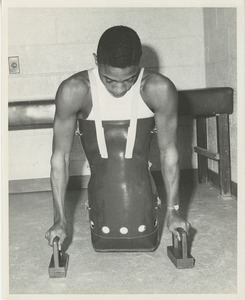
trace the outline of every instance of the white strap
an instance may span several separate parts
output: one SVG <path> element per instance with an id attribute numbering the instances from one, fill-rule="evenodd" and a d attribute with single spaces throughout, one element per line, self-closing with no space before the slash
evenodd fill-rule
<path id="1" fill-rule="evenodd" d="M 132 97 L 131 115 L 130 122 L 128 130 L 128 134 L 127 139 L 125 154 L 125 158 L 128 159 L 132 158 L 133 154 L 133 150 L 135 142 L 136 133 L 137 127 L 138 108 L 139 96 L 141 81 L 143 75 L 144 69 L 143 67 L 140 72 L 139 76 L 133 90 Z"/>
<path id="2" fill-rule="evenodd" d="M 98 96 L 98 92 L 96 82 L 95 76 L 92 71 L 93 70 L 88 70 L 88 73 L 90 81 L 91 93 L 94 111 L 95 119 L 95 123 L 97 139 L 99 151 L 102 158 L 108 158 L 108 154 L 105 139 L 104 129 L 102 123 L 100 109 Z"/>
<path id="3" fill-rule="evenodd" d="M 88 70 L 89 77 L 91 85 L 91 92 L 95 118 L 95 123 L 97 139 L 100 154 L 102 158 L 108 158 L 108 154 L 105 139 L 104 129 L 102 123 L 99 102 L 98 93 L 95 76 L 92 72 L 92 70 Z M 125 154 L 125 158 L 128 159 L 132 158 L 135 141 L 137 126 L 138 104 L 139 98 L 139 94 L 142 76 L 143 76 L 144 68 L 142 68 L 134 88 L 132 95 L 131 114 L 129 127 L 128 129 L 128 133 Z"/>

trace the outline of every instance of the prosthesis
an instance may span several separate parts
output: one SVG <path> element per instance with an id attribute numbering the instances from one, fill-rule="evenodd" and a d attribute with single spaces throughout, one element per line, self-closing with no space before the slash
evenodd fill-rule
<path id="1" fill-rule="evenodd" d="M 95 251 L 154 251 L 158 247 L 159 241 L 158 214 L 159 202 L 160 200 L 157 195 L 156 187 L 153 180 L 148 163 L 148 155 L 154 127 L 154 117 L 138 119 L 135 131 L 134 146 L 131 154 L 126 159 L 127 140 L 129 133 L 129 120 L 117 121 L 102 121 L 106 150 L 105 157 L 102 157 L 96 133 L 96 125 L 94 120 L 79 120 L 80 138 L 91 169 L 91 177 L 88 186 L 88 207 L 91 231 L 92 243 Z"/>

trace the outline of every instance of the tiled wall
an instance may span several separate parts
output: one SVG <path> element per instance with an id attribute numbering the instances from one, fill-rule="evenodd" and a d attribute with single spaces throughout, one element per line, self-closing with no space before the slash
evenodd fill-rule
<path id="1" fill-rule="evenodd" d="M 204 42 L 203 12 L 202 8 L 128 8 L 51 8 L 47 9 L 37 8 L 11 8 L 9 12 L 9 56 L 20 56 L 20 74 L 9 75 L 9 101 L 44 99 L 53 99 L 58 86 L 62 80 L 74 73 L 94 66 L 92 53 L 96 51 L 97 42 L 102 33 L 110 26 L 121 24 L 129 26 L 135 29 L 141 38 L 144 49 L 142 64 L 160 72 L 169 77 L 175 84 L 178 89 L 190 89 L 205 87 L 205 65 Z M 48 178 L 50 173 L 49 161 L 51 153 L 52 130 L 47 129 L 13 132 L 9 132 L 9 170 L 10 180 L 37 178 Z M 180 118 L 179 127 L 180 164 L 183 169 L 196 167 L 196 157 L 192 152 L 192 144 L 195 144 L 193 121 Z M 75 138 L 71 164 L 71 175 L 89 174 L 84 155 L 81 155 L 81 149 L 77 138 Z"/>
<path id="2" fill-rule="evenodd" d="M 204 21 L 205 43 L 206 78 L 207 87 L 232 87 L 234 90 L 234 112 L 230 117 L 230 127 L 231 149 L 232 180 L 237 183 L 237 84 L 236 80 L 237 74 L 237 67 L 236 18 L 236 8 L 204 8 Z M 217 151 L 216 135 L 214 135 L 216 125 L 215 120 L 209 120 L 208 127 L 208 141 L 210 150 Z M 209 163 L 209 168 L 218 173 L 218 167 L 217 162 L 211 161 Z"/>

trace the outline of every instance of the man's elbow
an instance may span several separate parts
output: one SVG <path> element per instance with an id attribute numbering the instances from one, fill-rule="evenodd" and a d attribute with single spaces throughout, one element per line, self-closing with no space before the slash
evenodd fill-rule
<path id="1" fill-rule="evenodd" d="M 179 157 L 177 148 L 175 147 L 168 147 L 167 149 L 161 150 L 160 151 L 160 158 L 162 163 L 166 164 L 171 166 L 178 165 L 179 161 Z"/>
<path id="2" fill-rule="evenodd" d="M 57 170 L 63 169 L 65 167 L 69 167 L 70 157 L 70 155 L 68 154 L 62 153 L 58 153 L 54 152 L 51 157 L 50 162 L 51 167 L 51 171 L 54 170 L 54 171 Z"/>

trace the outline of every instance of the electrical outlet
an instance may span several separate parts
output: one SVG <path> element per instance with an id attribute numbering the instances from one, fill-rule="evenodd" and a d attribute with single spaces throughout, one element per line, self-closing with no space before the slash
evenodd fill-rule
<path id="1" fill-rule="evenodd" d="M 10 57 L 8 58 L 9 64 L 9 73 L 12 74 L 16 74 L 20 73 L 19 57 L 17 56 L 12 56 L 14 57 Z"/>

